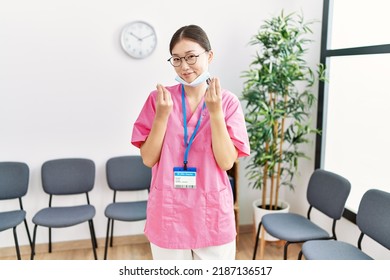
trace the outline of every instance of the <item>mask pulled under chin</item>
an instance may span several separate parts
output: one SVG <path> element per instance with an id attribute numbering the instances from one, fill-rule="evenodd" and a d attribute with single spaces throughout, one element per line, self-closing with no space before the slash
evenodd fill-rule
<path id="1" fill-rule="evenodd" d="M 188 83 L 181 78 L 182 77 L 177 76 L 175 79 L 175 80 L 184 85 L 188 86 L 195 87 L 201 84 L 206 81 L 206 80 L 210 78 L 210 73 L 208 72 L 204 72 L 193 81 L 190 83 Z"/>

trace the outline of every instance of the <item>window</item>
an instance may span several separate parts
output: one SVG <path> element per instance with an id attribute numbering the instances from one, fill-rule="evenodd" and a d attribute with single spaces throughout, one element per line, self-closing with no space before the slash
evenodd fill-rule
<path id="1" fill-rule="evenodd" d="M 348 199 L 346 208 L 356 214 L 361 197 L 366 190 L 372 188 L 379 188 L 390 192 L 390 142 L 387 138 L 390 119 L 390 89 L 389 85 L 390 61 L 390 33 L 388 29 L 386 10 L 388 5 L 386 0 L 355 1 L 351 0 L 336 1 L 324 0 L 322 47 L 321 52 L 321 62 L 327 66 L 328 83 L 320 84 L 319 94 L 317 127 L 323 131 L 322 135 L 317 136 L 316 147 L 316 168 L 323 168 L 337 173 L 349 179 L 352 185 L 351 193 Z"/>

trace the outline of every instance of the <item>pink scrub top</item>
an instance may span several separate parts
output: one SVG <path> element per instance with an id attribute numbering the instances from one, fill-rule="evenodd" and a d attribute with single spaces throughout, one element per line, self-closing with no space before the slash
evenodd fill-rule
<path id="1" fill-rule="evenodd" d="M 170 91 L 173 102 L 173 108 L 169 118 L 159 161 L 152 168 L 152 178 L 147 209 L 147 218 L 145 226 L 145 234 L 149 241 L 162 248 L 177 249 L 192 249 L 225 244 L 231 242 L 235 239 L 236 233 L 233 204 L 233 195 L 226 171 L 219 168 L 214 157 L 212 149 L 210 119 L 207 107 L 202 111 L 203 100 L 192 114 L 187 100 L 186 100 L 188 131 L 188 137 L 191 137 L 201 112 L 203 116 L 201 124 L 192 144 L 188 157 L 188 167 L 197 167 L 196 184 L 196 189 L 182 189 L 174 188 L 174 167 L 183 167 L 183 162 L 185 149 L 184 140 L 183 115 L 181 97 L 181 84 L 166 88 Z M 250 152 L 248 137 L 244 117 L 239 99 L 233 94 L 226 90 L 222 90 L 222 105 L 228 132 L 238 152 L 239 157 L 248 156 Z M 131 143 L 139 148 L 149 135 L 156 111 L 156 101 L 157 91 L 152 91 L 147 99 L 133 127 Z"/>

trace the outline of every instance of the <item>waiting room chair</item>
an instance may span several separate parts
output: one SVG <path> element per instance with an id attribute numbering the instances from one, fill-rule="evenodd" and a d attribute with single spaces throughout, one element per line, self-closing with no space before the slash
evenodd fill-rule
<path id="1" fill-rule="evenodd" d="M 329 240 L 308 241 L 304 243 L 298 258 L 301 259 L 302 255 L 308 260 L 372 260 L 373 258 L 362 251 L 362 241 L 365 234 L 386 248 L 390 250 L 390 193 L 375 189 L 371 189 L 364 194 L 360 202 L 356 218 L 356 223 L 361 232 L 357 243 L 357 247 L 349 243 L 343 241 Z"/>
<path id="2" fill-rule="evenodd" d="M 0 162 L 0 200 L 12 200 L 17 199 L 19 203 L 18 209 L 14 210 L 0 212 L 0 232 L 13 228 L 15 247 L 18 261 L 21 258 L 16 228 L 24 221 L 30 246 L 32 246 L 31 238 L 26 218 L 26 212 L 23 208 L 22 198 L 26 195 L 29 183 L 29 168 L 27 164 L 22 162 Z"/>
<path id="3" fill-rule="evenodd" d="M 56 159 L 47 161 L 43 164 L 41 169 L 42 183 L 43 190 L 49 195 L 49 206 L 40 210 L 33 216 L 34 229 L 32 247 L 31 259 L 33 259 L 35 254 L 35 244 L 38 226 L 47 227 L 49 230 L 49 252 L 52 252 L 52 228 L 62 228 L 69 227 L 83 223 L 88 221 L 91 238 L 94 258 L 97 259 L 96 249 L 97 247 L 97 242 L 93 222 L 96 211 L 94 206 L 90 204 L 89 193 L 94 188 L 95 178 L 95 165 L 93 161 L 89 159 L 77 158 L 66 158 L 62 159 Z M 79 205 L 53 206 L 53 198 L 57 199 L 61 196 L 69 196 L 72 195 L 86 195 L 86 203 Z"/>
<path id="4" fill-rule="evenodd" d="M 117 201 L 117 194 L 121 192 L 149 191 L 151 180 L 151 169 L 143 164 L 141 156 L 135 155 L 131 155 L 129 156 L 122 156 L 110 158 L 106 164 L 106 176 L 108 185 L 111 190 L 113 190 L 113 202 L 108 205 L 105 210 L 105 215 L 108 219 L 104 255 L 104 259 L 107 259 L 108 243 L 110 237 L 110 248 L 113 244 L 114 221 L 132 222 L 144 220 L 146 219 L 146 212 L 147 200 L 131 201 Z"/>
<path id="5" fill-rule="evenodd" d="M 349 181 L 340 175 L 320 169 L 316 169 L 310 177 L 306 194 L 309 207 L 307 217 L 293 213 L 273 213 L 264 215 L 258 226 L 257 233 L 256 243 L 254 248 L 253 259 L 255 259 L 257 250 L 261 227 L 263 226 L 266 231 L 275 238 L 286 241 L 284 248 L 284 259 L 287 260 L 288 246 L 293 243 L 302 243 L 308 240 L 327 239 L 337 239 L 335 230 L 336 226 L 336 222 L 340 219 L 343 213 L 346 201 L 350 193 L 351 185 Z M 312 221 L 310 218 L 311 210 L 314 208 L 318 210 L 333 220 L 332 227 L 332 235 Z"/>

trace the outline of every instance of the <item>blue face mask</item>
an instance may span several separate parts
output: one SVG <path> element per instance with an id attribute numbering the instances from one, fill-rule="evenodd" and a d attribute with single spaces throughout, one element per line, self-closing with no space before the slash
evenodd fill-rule
<path id="1" fill-rule="evenodd" d="M 188 83 L 181 78 L 182 77 L 177 76 L 175 79 L 175 80 L 184 85 L 188 86 L 195 87 L 201 84 L 210 78 L 210 73 L 206 71 L 199 76 L 193 81 L 190 83 Z"/>

